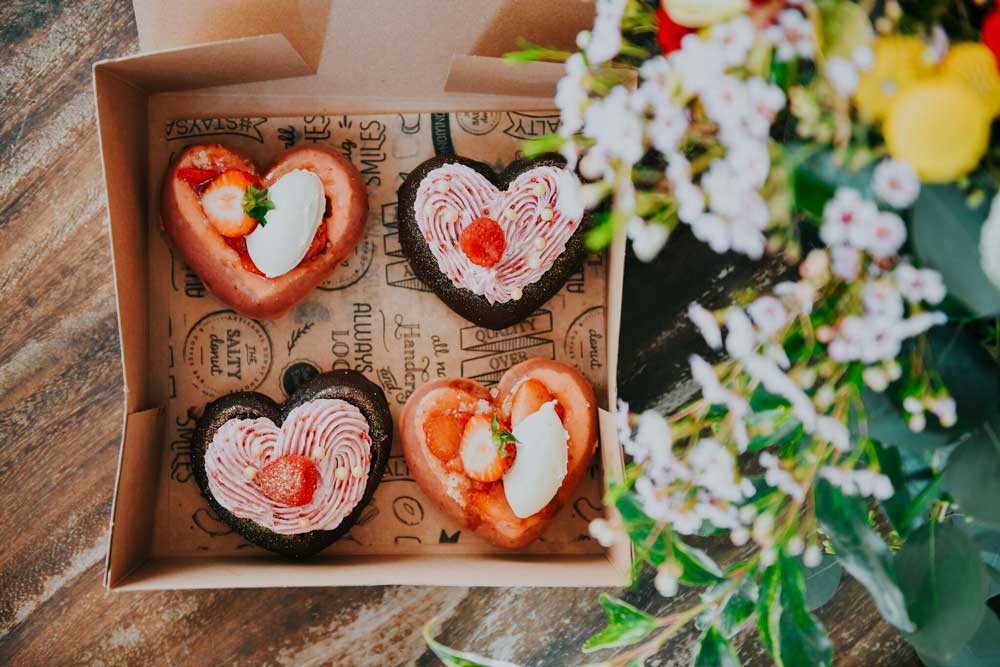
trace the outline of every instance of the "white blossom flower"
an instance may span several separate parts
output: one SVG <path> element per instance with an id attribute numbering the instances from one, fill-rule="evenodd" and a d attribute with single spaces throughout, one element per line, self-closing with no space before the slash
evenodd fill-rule
<path id="1" fill-rule="evenodd" d="M 759 330 L 765 335 L 769 336 L 778 332 L 788 322 L 788 314 L 779 299 L 769 295 L 764 295 L 756 299 L 746 310 Z"/>
<path id="2" fill-rule="evenodd" d="M 765 472 L 764 480 L 767 485 L 778 489 L 798 502 L 802 502 L 805 497 L 805 490 L 792 474 L 781 466 L 781 460 L 769 452 L 761 452 L 759 461 Z"/>
<path id="3" fill-rule="evenodd" d="M 566 73 L 557 84 L 556 92 L 554 100 L 556 106 L 560 111 L 560 123 L 559 132 L 560 136 L 569 138 L 583 127 L 583 113 L 582 108 L 588 97 L 588 93 L 583 84 L 583 80 L 588 70 L 582 54 L 576 53 L 568 58 L 565 64 Z"/>
<path id="4" fill-rule="evenodd" d="M 816 568 L 822 563 L 822 552 L 817 545 L 809 545 L 803 554 L 802 560 L 804 565 L 809 568 Z"/>
<path id="5" fill-rule="evenodd" d="M 823 222 L 820 229 L 820 237 L 826 245 L 831 246 L 843 243 L 853 243 L 852 237 L 854 229 L 865 225 L 876 218 L 878 214 L 878 209 L 873 203 L 864 199 L 858 191 L 852 188 L 841 187 L 836 190 L 834 197 L 825 204 L 823 214 Z"/>
<path id="6" fill-rule="evenodd" d="M 689 306 L 687 311 L 689 319 L 695 324 L 702 336 L 711 348 L 716 349 L 720 349 L 722 345 L 722 336 L 720 328 L 714 314 L 695 302 L 692 302 Z"/>
<path id="7" fill-rule="evenodd" d="M 677 79 L 677 74 L 675 69 L 671 62 L 666 58 L 662 56 L 656 56 L 643 62 L 639 69 L 639 74 L 644 83 L 654 87 L 668 99 Z"/>
<path id="8" fill-rule="evenodd" d="M 802 389 L 778 367 L 774 361 L 761 355 L 750 354 L 743 359 L 744 367 L 747 373 L 761 382 L 765 389 L 769 392 L 783 397 L 791 404 L 793 413 L 801 421 L 806 432 L 814 431 L 817 416 L 812 402 Z"/>
<path id="9" fill-rule="evenodd" d="M 779 86 L 769 83 L 761 77 L 750 77 L 745 84 L 751 110 L 744 120 L 745 129 L 754 137 L 760 139 L 766 139 L 776 115 L 785 107 L 786 99 L 784 92 Z"/>
<path id="10" fill-rule="evenodd" d="M 1000 290 L 1000 192 L 992 200 L 989 214 L 981 229 L 979 245 L 980 264 L 985 274 L 994 287 Z"/>
<path id="11" fill-rule="evenodd" d="M 690 164 L 686 157 L 681 153 L 676 151 L 665 155 L 667 164 L 665 171 L 665 175 L 670 182 L 675 185 L 684 182 L 691 182 Z"/>
<path id="12" fill-rule="evenodd" d="M 905 299 L 912 303 L 924 301 L 933 305 L 941 302 L 947 293 L 942 277 L 938 272 L 931 269 L 918 269 L 907 263 L 902 263 L 894 269 L 892 274 L 900 291 Z"/>
<path id="13" fill-rule="evenodd" d="M 661 596 L 666 597 L 672 597 L 676 595 L 679 589 L 679 585 L 677 576 L 664 567 L 658 569 L 654 579 L 654 587 Z"/>
<path id="14" fill-rule="evenodd" d="M 727 334 L 725 342 L 726 350 L 730 356 L 736 359 L 740 359 L 752 353 L 756 343 L 753 326 L 748 316 L 740 307 L 730 307 L 726 312 L 725 322 L 727 329 Z"/>
<path id="15" fill-rule="evenodd" d="M 677 214 L 679 220 L 687 224 L 692 224 L 699 216 L 705 212 L 705 198 L 701 188 L 689 181 L 674 182 L 674 195 L 677 201 L 678 209 Z"/>
<path id="16" fill-rule="evenodd" d="M 942 426 L 949 428 L 957 423 L 957 411 L 956 402 L 950 396 L 945 396 L 936 399 L 931 402 L 930 407 L 931 412 L 935 414 Z"/>
<path id="17" fill-rule="evenodd" d="M 719 216 L 711 213 L 703 213 L 691 223 L 692 232 L 697 239 L 708 244 L 713 251 L 720 254 L 728 251 L 731 246 L 731 235 L 728 222 Z"/>
<path id="18" fill-rule="evenodd" d="M 860 252 L 855 248 L 843 243 L 832 246 L 829 250 L 831 259 L 831 270 L 833 274 L 845 281 L 850 282 L 857 279 L 861 269 L 862 257 Z"/>
<path id="19" fill-rule="evenodd" d="M 904 209 L 910 207 L 916 200 L 920 192 L 920 181 L 914 169 L 908 163 L 891 158 L 881 161 L 875 168 L 872 179 L 872 187 L 876 196 L 884 202 L 897 209 Z"/>
<path id="20" fill-rule="evenodd" d="M 672 439 L 669 427 L 666 420 L 658 413 L 652 410 L 647 410 L 640 414 L 634 434 L 623 442 L 626 453 L 638 462 L 653 461 L 658 465 L 664 465 L 672 462 L 671 444 Z"/>
<path id="21" fill-rule="evenodd" d="M 788 541 L 786 545 L 786 552 L 791 556 L 795 557 L 801 555 L 805 548 L 805 542 L 801 536 L 797 535 L 793 535 Z"/>
<path id="22" fill-rule="evenodd" d="M 911 414 L 907 422 L 908 428 L 912 431 L 916 433 L 922 432 L 926 426 L 926 416 L 922 411 L 921 413 Z"/>
<path id="23" fill-rule="evenodd" d="M 619 537 L 618 531 L 613 528 L 609 522 L 604 519 L 593 519 L 588 526 L 590 535 L 604 548 L 609 548 L 615 544 Z"/>
<path id="24" fill-rule="evenodd" d="M 894 283 L 888 280 L 867 281 L 862 290 L 862 297 L 867 315 L 888 318 L 896 321 L 903 316 L 904 308 L 902 297 L 899 290 Z"/>
<path id="25" fill-rule="evenodd" d="M 766 32 L 766 36 L 776 47 L 776 59 L 784 63 L 797 57 L 812 58 L 814 51 L 812 25 L 801 11 L 786 9 L 780 13 L 776 24 L 769 27 Z"/>
<path id="26" fill-rule="evenodd" d="M 665 225 L 658 223 L 648 223 L 638 216 L 633 216 L 629 221 L 626 227 L 626 234 L 632 242 L 632 249 L 638 259 L 644 262 L 652 261 L 664 246 L 669 236 L 669 230 Z"/>
<path id="27" fill-rule="evenodd" d="M 596 14 L 593 29 L 585 48 L 585 52 L 589 62 L 596 65 L 606 62 L 618 54 L 621 47 L 621 24 L 627 0 L 596 0 Z"/>
<path id="28" fill-rule="evenodd" d="M 743 546 L 750 540 L 750 533 L 744 526 L 738 526 L 730 531 L 730 540 L 733 545 L 738 547 Z"/>
<path id="29" fill-rule="evenodd" d="M 726 64 L 723 52 L 712 44 L 704 41 L 695 34 L 688 34 L 681 40 L 681 48 L 670 54 L 669 59 L 680 77 L 682 87 L 688 93 L 695 94 L 700 93 L 713 84 L 724 75 Z"/>
<path id="30" fill-rule="evenodd" d="M 711 404 L 726 404 L 730 393 L 720 383 L 713 367 L 699 355 L 690 355 L 689 360 L 693 379 L 698 383 L 702 390 L 702 394 L 705 401 Z"/>
<path id="31" fill-rule="evenodd" d="M 632 103 L 629 90 L 619 84 L 604 99 L 594 101 L 585 111 L 583 135 L 596 141 L 596 148 L 620 159 L 628 165 L 636 164 L 644 152 L 642 122 Z"/>
<path id="32" fill-rule="evenodd" d="M 947 321 L 947 317 L 944 313 L 936 311 L 932 311 L 917 314 L 893 324 L 892 333 L 901 340 L 920 335 L 935 326 L 943 324 Z"/>
<path id="33" fill-rule="evenodd" d="M 905 242 L 907 234 L 905 225 L 902 220 L 897 214 L 889 212 L 879 212 L 875 218 L 867 221 L 863 224 L 852 229 L 852 243 L 868 251 L 875 257 L 890 257 L 895 255 Z"/>
<path id="34" fill-rule="evenodd" d="M 727 66 L 735 66 L 742 65 L 745 61 L 749 50 L 753 43 L 755 36 L 754 26 L 749 16 L 742 14 L 727 21 L 713 25 L 709 30 L 709 39 L 720 48 L 723 54 L 723 58 Z"/>
<path id="35" fill-rule="evenodd" d="M 797 282 L 787 281 L 783 281 L 774 286 L 773 292 L 778 296 L 785 300 L 785 304 L 790 304 L 793 310 L 809 315 L 816 300 L 818 295 L 816 288 L 808 282 L 802 281 Z"/>
<path id="36" fill-rule="evenodd" d="M 750 110 L 750 101 L 743 81 L 734 76 L 728 75 L 723 75 L 704 87 L 701 93 L 700 99 L 709 118 L 724 127 L 732 127 L 742 122 Z"/>
<path id="37" fill-rule="evenodd" d="M 738 502 L 744 498 L 736 477 L 735 460 L 733 454 L 723 445 L 714 439 L 703 438 L 694 445 L 688 455 L 687 462 L 693 472 L 693 482 L 704 488 L 713 496 L 732 502 Z"/>
<path id="38" fill-rule="evenodd" d="M 826 416 L 819 416 L 816 421 L 816 427 L 815 434 L 817 438 L 830 442 L 838 451 L 845 452 L 851 449 L 851 445 L 849 432 L 845 424 L 841 421 L 832 417 Z"/>
<path id="39" fill-rule="evenodd" d="M 688 127 L 688 114 L 683 108 L 676 104 L 669 102 L 657 105 L 654 109 L 654 117 L 648 124 L 646 130 L 652 144 L 660 153 L 669 154 L 676 150 Z"/>
<path id="40" fill-rule="evenodd" d="M 771 164 L 770 155 L 766 142 L 749 137 L 745 137 L 729 146 L 725 159 L 731 168 L 731 172 L 735 174 L 738 182 L 744 188 L 760 189 L 765 183 L 770 171 Z"/>
<path id="41" fill-rule="evenodd" d="M 869 469 L 848 469 L 831 466 L 822 466 L 819 471 L 819 475 L 841 490 L 846 496 L 873 497 L 880 500 L 885 500 L 892 497 L 894 490 L 890 479 L 886 476 Z"/>
<path id="42" fill-rule="evenodd" d="M 888 388 L 889 382 L 888 374 L 880 367 L 871 366 L 864 369 L 862 374 L 862 378 L 865 384 L 871 389 L 876 392 L 883 392 Z"/>
<path id="43" fill-rule="evenodd" d="M 866 44 L 855 47 L 852 51 L 851 56 L 851 60 L 859 70 L 864 71 L 871 69 L 874 65 L 874 54 L 870 46 Z"/>
<path id="44" fill-rule="evenodd" d="M 854 92 L 859 82 L 859 73 L 854 64 L 849 60 L 840 56 L 831 56 L 826 61 L 824 73 L 831 86 L 842 96 L 847 97 L 851 96 Z"/>

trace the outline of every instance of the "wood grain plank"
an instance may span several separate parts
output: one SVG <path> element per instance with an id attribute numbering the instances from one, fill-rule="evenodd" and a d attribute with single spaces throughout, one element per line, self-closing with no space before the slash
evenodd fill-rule
<path id="1" fill-rule="evenodd" d="M 93 118 L 89 68 L 94 60 L 134 52 L 137 47 L 131 4 L 126 0 L 78 0 L 67 2 L 12 1 L 0 3 L 0 235 L 0 508 L 0 665 L 338 665 L 437 665 L 419 637 L 423 622 L 437 614 L 445 641 L 529 664 L 574 665 L 584 661 L 577 647 L 603 623 L 595 589 L 467 589 L 391 587 L 193 591 L 105 594 L 102 584 L 104 550 L 121 419 L 121 375 L 101 176 Z M 821 613 L 839 649 L 838 665 L 883 665 L 919 664 L 897 634 L 878 618 L 860 587 L 848 581 Z M 665 341 L 661 320 L 640 318 L 625 340 L 636 348 L 653 352 Z M 690 596 L 666 601 L 653 593 L 647 578 L 639 589 L 617 592 L 645 608 L 662 613 L 681 608 Z M 663 655 L 660 665 L 683 665 L 692 648 L 692 633 L 679 637 Z M 638 359 L 637 376 L 648 385 L 673 369 Z M 739 647 L 746 665 L 769 665 L 758 644 L 745 638 Z M 712 551 L 725 560 L 725 546 Z"/>

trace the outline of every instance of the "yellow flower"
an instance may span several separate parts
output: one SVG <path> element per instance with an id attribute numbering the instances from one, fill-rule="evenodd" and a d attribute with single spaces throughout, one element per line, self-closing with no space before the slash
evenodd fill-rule
<path id="1" fill-rule="evenodd" d="M 987 108 L 978 96 L 961 83 L 939 76 L 910 83 L 890 104 L 883 128 L 886 144 L 890 155 L 913 166 L 922 181 L 947 182 L 962 177 L 976 167 L 988 146 L 991 116 Z"/>
<path id="2" fill-rule="evenodd" d="M 749 9 L 747 0 L 661 0 L 663 8 L 674 22 L 687 27 L 702 27 L 723 21 Z"/>
<path id="3" fill-rule="evenodd" d="M 1000 75 L 997 71 L 996 61 L 990 49 L 981 43 L 966 42 L 952 45 L 941 64 L 941 72 L 944 77 L 957 81 L 966 85 L 981 98 L 992 116 L 996 116 L 1000 111 Z"/>
<path id="4" fill-rule="evenodd" d="M 895 96 L 901 92 L 906 85 L 931 73 L 932 65 L 928 48 L 920 39 L 911 36 L 889 35 L 878 38 L 873 45 L 874 64 L 870 69 L 862 73 L 855 94 L 855 100 L 863 118 L 870 121 L 877 121 L 882 119 Z"/>

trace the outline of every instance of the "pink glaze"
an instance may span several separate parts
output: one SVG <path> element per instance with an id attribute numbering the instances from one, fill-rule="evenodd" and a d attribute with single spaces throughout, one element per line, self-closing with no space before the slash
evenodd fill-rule
<path id="1" fill-rule="evenodd" d="M 481 174 L 463 164 L 451 163 L 433 170 L 420 183 L 414 205 L 415 220 L 441 270 L 455 285 L 483 296 L 491 303 L 518 300 L 524 287 L 538 281 L 564 251 L 567 243 L 582 222 L 583 208 L 563 192 L 575 184 L 575 177 L 567 170 L 549 166 L 536 167 L 521 174 L 510 184 L 506 192 L 501 192 Z M 462 250 L 459 241 L 462 230 L 476 219 L 485 216 L 497 221 L 505 236 L 506 248 L 498 264 L 488 268 L 473 264 Z"/>
<path id="2" fill-rule="evenodd" d="M 218 429 L 206 451 L 205 464 L 210 489 L 215 500 L 237 517 L 249 519 L 279 534 L 291 535 L 317 530 L 333 530 L 357 506 L 364 494 L 371 462 L 369 424 L 357 407 L 340 399 L 316 399 L 292 410 L 280 429 L 267 418 L 229 420 Z M 306 505 L 291 507 L 270 499 L 263 494 L 256 481 L 256 474 L 272 461 L 290 453 L 310 457 L 319 469 L 320 479 L 311 501 Z M 338 476 L 338 467 L 344 471 Z"/>

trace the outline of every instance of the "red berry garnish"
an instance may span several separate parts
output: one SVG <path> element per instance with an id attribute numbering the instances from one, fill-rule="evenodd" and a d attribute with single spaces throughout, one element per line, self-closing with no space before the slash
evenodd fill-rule
<path id="1" fill-rule="evenodd" d="M 185 167 L 177 170 L 177 177 L 187 183 L 193 188 L 199 191 L 203 189 L 221 173 L 217 170 L 192 167 Z"/>
<path id="2" fill-rule="evenodd" d="M 472 263 L 488 268 L 497 264 L 503 255 L 506 245 L 503 231 L 496 221 L 488 217 L 479 217 L 462 231 L 460 237 L 460 244 L 463 251 Z"/>
<path id="3" fill-rule="evenodd" d="M 285 455 L 266 465 L 258 474 L 256 479 L 264 495 L 278 503 L 293 507 L 305 505 L 311 501 L 320 478 L 316 465 L 307 457 L 299 455 Z"/>

